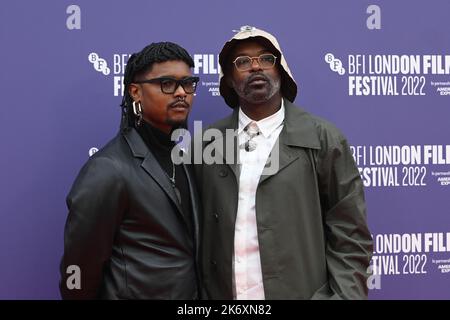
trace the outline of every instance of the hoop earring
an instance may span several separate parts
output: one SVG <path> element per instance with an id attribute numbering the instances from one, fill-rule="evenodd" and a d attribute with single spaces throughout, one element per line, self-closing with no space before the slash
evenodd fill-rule
<path id="1" fill-rule="evenodd" d="M 136 103 L 134 100 L 132 104 L 133 108 L 133 112 L 137 119 L 136 118 L 135 123 L 136 127 L 138 127 L 141 125 L 142 121 L 142 110 L 141 103 L 139 102 Z"/>

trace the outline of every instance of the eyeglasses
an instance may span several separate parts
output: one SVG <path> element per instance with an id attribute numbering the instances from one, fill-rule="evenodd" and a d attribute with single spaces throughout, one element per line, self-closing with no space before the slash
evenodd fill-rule
<path id="1" fill-rule="evenodd" d="M 160 83 L 161 91 L 166 94 L 173 94 L 178 88 L 181 85 L 184 90 L 187 94 L 191 94 L 195 92 L 199 81 L 199 77 L 189 77 L 178 80 L 170 77 L 160 77 L 158 78 L 138 81 L 134 81 L 134 83 Z"/>
<path id="2" fill-rule="evenodd" d="M 257 57 L 241 56 L 240 56 L 236 58 L 233 62 L 238 71 L 247 71 L 251 69 L 253 64 L 253 60 L 256 59 L 261 69 L 269 69 L 273 67 L 274 67 L 276 60 L 276 56 L 272 54 L 263 54 Z"/>

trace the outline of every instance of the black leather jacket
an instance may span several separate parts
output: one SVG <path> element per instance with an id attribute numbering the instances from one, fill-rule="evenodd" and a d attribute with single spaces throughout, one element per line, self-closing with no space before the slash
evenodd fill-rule
<path id="1" fill-rule="evenodd" d="M 189 168 L 184 166 L 191 194 L 194 236 L 189 233 L 186 221 L 169 181 L 157 161 L 135 129 L 131 129 L 125 133 L 120 133 L 102 149 L 90 158 L 80 172 L 67 198 L 69 213 L 65 227 L 64 244 L 64 253 L 61 264 L 61 295 L 65 299 L 198 299 L 197 255 L 198 251 L 198 202 L 196 188 Z M 81 289 L 73 288 L 75 280 L 71 265 L 79 266 L 81 273 L 80 281 Z M 71 283 L 72 290 L 67 287 L 67 282 Z"/>

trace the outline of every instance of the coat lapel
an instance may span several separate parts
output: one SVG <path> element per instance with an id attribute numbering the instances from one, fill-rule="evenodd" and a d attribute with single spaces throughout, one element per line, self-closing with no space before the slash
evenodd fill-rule
<path id="1" fill-rule="evenodd" d="M 236 181 L 239 181 L 240 170 L 240 166 L 238 163 L 238 156 L 239 152 L 237 134 L 236 136 L 236 131 L 238 127 L 238 113 L 235 109 L 232 115 L 222 120 L 212 127 L 207 129 L 214 128 L 220 130 L 221 136 L 210 140 L 205 143 L 204 150 L 208 145 L 208 150 L 215 150 L 222 159 L 225 164 L 229 166 L 236 178 Z M 234 134 L 230 133 L 234 132 Z"/>
<path id="2" fill-rule="evenodd" d="M 194 178 L 190 169 L 186 164 L 182 164 L 186 176 L 191 197 L 191 201 L 192 215 L 194 231 L 196 251 L 196 256 L 198 262 L 199 260 L 199 217 L 200 211 L 198 199 L 198 194 Z"/>
<path id="3" fill-rule="evenodd" d="M 145 143 L 134 128 L 132 128 L 124 134 L 124 136 L 132 152 L 134 157 L 143 158 L 141 166 L 155 181 L 161 188 L 171 200 L 175 205 L 178 210 L 179 214 L 183 215 L 183 220 L 185 219 L 180 205 L 177 199 L 175 192 L 172 187 L 168 178 L 165 174 L 152 153 L 145 144 Z"/>
<path id="4" fill-rule="evenodd" d="M 296 150 L 294 150 L 283 142 L 283 139 L 280 132 L 280 136 L 274 146 L 274 148 L 271 153 L 270 157 L 276 157 L 276 153 L 274 149 L 278 147 L 278 170 L 277 170 L 271 174 L 265 174 L 263 173 L 260 177 L 259 184 L 266 180 L 275 174 L 276 174 L 282 170 L 298 158 L 300 156 L 296 152 Z M 266 169 L 269 165 L 269 162 L 266 163 Z"/>
<path id="5" fill-rule="evenodd" d="M 163 170 L 158 163 L 156 159 L 150 151 L 149 152 L 143 161 L 141 165 L 144 170 L 156 181 L 176 206 L 180 214 L 182 210 L 174 190 L 168 178 L 163 171 Z"/>
<path id="6" fill-rule="evenodd" d="M 279 169 L 273 174 L 276 174 L 288 166 L 299 157 L 300 150 L 303 148 L 320 149 L 320 141 L 313 123 L 313 120 L 310 115 L 290 102 L 285 99 L 284 101 L 285 109 L 285 118 L 283 128 L 271 153 L 271 156 L 276 156 L 277 152 L 274 148 L 278 148 L 278 157 Z M 272 174 L 268 175 L 261 175 L 259 183 L 261 183 L 274 175 Z"/>

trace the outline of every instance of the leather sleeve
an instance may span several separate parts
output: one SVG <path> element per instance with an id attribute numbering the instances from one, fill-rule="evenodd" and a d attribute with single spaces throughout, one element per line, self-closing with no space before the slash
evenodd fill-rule
<path id="1" fill-rule="evenodd" d="M 89 160 L 79 173 L 66 200 L 69 211 L 65 227 L 64 238 L 64 253 L 60 267 L 61 276 L 60 291 L 63 299 L 97 299 L 101 285 L 104 266 L 109 262 L 115 233 L 122 218 L 126 203 L 124 180 L 120 175 L 116 165 L 113 160 L 105 157 L 96 157 Z M 81 273 L 81 288 L 68 289 L 67 282 L 74 283 L 73 273 L 67 273 L 67 268 L 72 265 L 79 266 Z"/>

